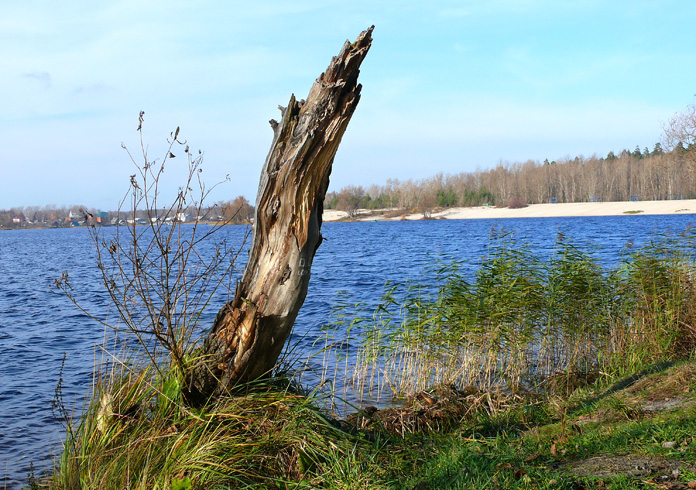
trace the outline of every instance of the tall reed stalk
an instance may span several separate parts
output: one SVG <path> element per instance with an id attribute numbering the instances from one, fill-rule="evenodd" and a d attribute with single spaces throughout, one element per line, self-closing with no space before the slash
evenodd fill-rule
<path id="1" fill-rule="evenodd" d="M 345 335 L 345 327 L 349 325 L 359 345 L 352 374 L 345 374 L 353 388 L 348 397 L 358 400 L 385 400 L 410 394 L 445 382 L 462 386 L 473 385 L 485 389 L 496 387 L 516 392 L 522 390 L 544 390 L 570 379 L 624 373 L 654 361 L 692 356 L 696 345 L 696 292 L 694 288 L 694 234 L 687 232 L 676 238 L 659 237 L 639 250 L 627 249 L 620 266 L 610 270 L 603 268 L 593 255 L 580 249 L 560 234 L 554 251 L 548 259 L 540 257 L 507 235 L 493 238 L 488 252 L 473 275 L 465 274 L 463 264 L 453 262 L 437 270 L 437 287 L 433 290 L 412 285 L 389 285 L 372 315 L 366 314 L 364 305 L 350 313 L 343 311 L 333 325 Z"/>

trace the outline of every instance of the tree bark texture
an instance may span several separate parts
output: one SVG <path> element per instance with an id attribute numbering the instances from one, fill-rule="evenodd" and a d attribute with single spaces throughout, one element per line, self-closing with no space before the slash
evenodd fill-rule
<path id="1" fill-rule="evenodd" d="M 225 393 L 234 385 L 259 378 L 269 373 L 275 365 L 306 296 L 314 256 L 322 241 L 321 229 L 324 198 L 327 190 L 334 157 L 350 119 L 360 99 L 359 68 L 371 45 L 373 26 L 360 34 L 354 43 L 346 42 L 338 55 L 314 83 L 306 100 L 296 100 L 293 94 L 286 108 L 281 107 L 281 121 L 270 120 L 275 135 L 262 171 L 257 198 L 251 251 L 242 279 L 238 282 L 234 298 L 221 309 L 203 346 L 199 363 L 192 369 L 188 384 L 188 399 L 198 403 Z"/>

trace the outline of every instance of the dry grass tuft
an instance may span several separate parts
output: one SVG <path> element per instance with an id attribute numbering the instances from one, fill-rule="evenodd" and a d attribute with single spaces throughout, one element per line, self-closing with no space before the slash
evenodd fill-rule
<path id="1" fill-rule="evenodd" d="M 347 421 L 350 425 L 360 430 L 377 429 L 402 436 L 410 434 L 444 431 L 459 427 L 464 420 L 469 420 L 481 413 L 494 414 L 506 409 L 520 399 L 498 392 L 486 392 L 470 386 L 460 390 L 452 385 L 439 385 L 431 390 L 419 392 L 408 397 L 402 406 L 378 410 L 374 407 L 367 407 L 363 411 L 349 417 Z"/>

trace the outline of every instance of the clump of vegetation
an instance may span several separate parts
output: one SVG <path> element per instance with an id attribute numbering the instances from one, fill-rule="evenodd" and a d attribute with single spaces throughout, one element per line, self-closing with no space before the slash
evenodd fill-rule
<path id="1" fill-rule="evenodd" d="M 343 421 L 321 408 L 329 403 L 316 393 L 304 394 L 285 378 L 263 380 L 201 409 L 188 408 L 181 397 L 182 375 L 175 365 L 136 361 L 116 363 L 98 379 L 91 402 L 78 422 L 69 426 L 65 448 L 54 476 L 42 483 L 51 488 L 478 488 L 633 488 L 638 480 L 684 488 L 696 477 L 693 434 L 696 429 L 694 363 L 678 361 L 693 358 L 696 341 L 690 234 L 677 239 L 663 238 L 627 255 L 621 268 L 607 272 L 591 257 L 560 236 L 555 253 L 545 260 L 511 243 L 509 235 L 496 238 L 476 273 L 467 274 L 461 263 L 440 268 L 440 281 L 433 287 L 392 288 L 372 316 L 343 316 L 353 332 L 363 332 L 354 389 L 364 395 L 380 386 L 391 394 L 407 394 L 401 406 L 365 408 Z"/>
<path id="2" fill-rule="evenodd" d="M 355 456 L 356 438 L 345 432 L 311 399 L 294 391 L 289 383 L 264 382 L 249 386 L 240 394 L 222 399 L 202 410 L 188 409 L 181 397 L 182 378 L 176 370 L 161 372 L 149 364 L 137 368 L 118 365 L 96 384 L 92 400 L 76 427 L 70 428 L 58 470 L 48 483 L 49 488 L 112 488 L 135 489 L 170 488 L 176 489 L 270 487 L 300 480 L 304 477 L 317 478 L 331 472 L 338 459 L 345 459 L 346 464 Z"/>
<path id="3" fill-rule="evenodd" d="M 526 200 L 522 198 L 518 197 L 512 197 L 508 202 L 507 207 L 510 209 L 519 209 L 523 208 L 528 207 L 528 204 Z"/>
<path id="4" fill-rule="evenodd" d="M 402 397 L 442 384 L 506 390 L 511 393 L 552 391 L 592 383 L 599 377 L 607 378 L 638 370 L 648 363 L 689 357 L 696 346 L 696 293 L 694 289 L 693 234 L 673 238 L 665 237 L 627 255 L 619 268 L 607 271 L 591 256 L 560 235 L 555 252 L 544 260 L 505 236 L 495 239 L 475 274 L 465 273 L 464 264 L 448 264 L 439 269 L 439 282 L 426 293 L 421 286 L 394 286 L 389 289 L 373 313 L 341 311 L 335 328 L 354 332 L 361 345 L 352 381 L 358 396 L 367 398 Z"/>
<path id="5" fill-rule="evenodd" d="M 518 396 L 442 386 L 411 397 L 403 407 L 378 410 L 369 407 L 344 422 L 335 419 L 317 407 L 318 400 L 297 393 L 288 382 L 265 382 L 198 412 L 182 406 L 172 378 L 164 382 L 151 370 L 139 377 L 119 367 L 95 387 L 101 397 L 95 398 L 76 428 L 70 432 L 58 471 L 50 480 L 34 483 L 50 488 L 155 488 L 178 489 L 238 488 L 426 489 L 431 488 L 594 488 L 627 489 L 642 485 L 686 490 L 696 478 L 696 385 L 693 362 L 652 364 L 636 374 L 575 389 L 570 395 Z"/>

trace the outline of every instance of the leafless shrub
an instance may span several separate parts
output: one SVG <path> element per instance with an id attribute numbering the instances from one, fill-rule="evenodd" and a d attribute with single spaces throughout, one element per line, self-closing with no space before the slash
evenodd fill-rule
<path id="1" fill-rule="evenodd" d="M 512 209 L 518 209 L 527 207 L 528 205 L 527 201 L 525 199 L 517 197 L 512 197 L 508 202 L 507 208 Z"/>
<path id="2" fill-rule="evenodd" d="M 237 216 L 227 213 L 227 220 L 220 221 L 221 210 L 204 205 L 214 187 L 207 189 L 201 178 L 203 155 L 201 151 L 193 154 L 188 144 L 180 139 L 178 127 L 170 136 L 164 158 L 154 161 L 149 159 L 142 132 L 143 114 L 139 115 L 140 151 L 137 158 L 122 144 L 137 171 L 130 178 L 130 186 L 119 207 L 115 230 L 90 227 L 90 235 L 95 246 L 98 266 L 112 305 L 118 313 L 115 319 L 103 317 L 85 309 L 73 294 L 67 271 L 56 283 L 56 288 L 64 293 L 87 315 L 117 332 L 132 334 L 155 367 L 159 365 L 163 354 L 167 354 L 174 367 L 183 375 L 192 361 L 189 354 L 196 343 L 193 339 L 201 314 L 220 287 L 229 287 L 235 262 L 244 244 L 233 247 L 225 240 L 217 240 L 212 256 L 203 256 L 200 245 Z M 175 156 L 175 152 L 186 155 L 187 171 L 185 180 L 173 202 L 161 206 L 161 182 L 165 168 Z M 203 220 L 213 224 L 202 225 Z"/>

